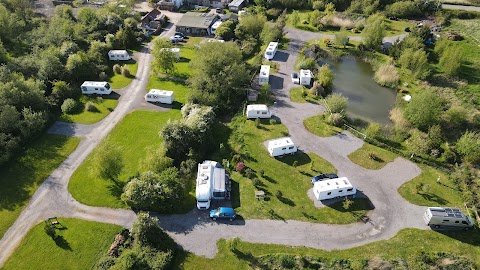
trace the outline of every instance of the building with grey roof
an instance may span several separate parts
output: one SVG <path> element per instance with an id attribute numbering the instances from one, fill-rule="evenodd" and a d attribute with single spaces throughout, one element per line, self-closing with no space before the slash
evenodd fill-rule
<path id="1" fill-rule="evenodd" d="M 211 26 L 220 18 L 217 14 L 213 14 L 192 12 L 187 12 L 181 18 L 176 25 L 176 31 L 182 33 L 186 35 L 200 36 L 211 35 Z"/>

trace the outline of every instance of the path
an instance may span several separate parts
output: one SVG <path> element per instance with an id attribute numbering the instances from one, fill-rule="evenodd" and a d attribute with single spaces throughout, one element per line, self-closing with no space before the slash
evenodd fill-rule
<path id="1" fill-rule="evenodd" d="M 476 6 L 472 6 L 458 5 L 446 4 L 442 4 L 442 8 L 445 9 L 463 10 L 468 11 L 473 11 L 480 12 L 480 7 Z"/>

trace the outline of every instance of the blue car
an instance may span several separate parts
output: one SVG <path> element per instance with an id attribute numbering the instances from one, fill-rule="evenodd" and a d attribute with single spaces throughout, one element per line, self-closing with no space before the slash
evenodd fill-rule
<path id="1" fill-rule="evenodd" d="M 231 221 L 236 218 L 236 214 L 233 208 L 221 207 L 210 211 L 210 218 L 214 219 L 212 220 L 223 219 L 228 219 Z"/>
<path id="2" fill-rule="evenodd" d="M 334 174 L 320 174 L 316 176 L 315 176 L 311 179 L 311 183 L 312 185 L 316 182 L 321 181 L 325 179 L 333 179 L 338 178 L 338 175 Z"/>

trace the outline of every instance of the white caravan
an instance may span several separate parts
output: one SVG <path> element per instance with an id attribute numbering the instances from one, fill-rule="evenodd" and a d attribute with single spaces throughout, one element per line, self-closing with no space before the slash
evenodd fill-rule
<path id="1" fill-rule="evenodd" d="M 174 92 L 172 91 L 161 90 L 155 89 L 151 89 L 145 96 L 145 100 L 148 102 L 162 103 L 167 104 L 172 104 L 174 101 Z"/>
<path id="2" fill-rule="evenodd" d="M 225 199 L 226 193 L 226 180 L 228 176 L 226 173 L 224 168 L 222 168 L 218 162 L 206 160 L 202 164 L 198 164 L 198 167 L 196 183 L 196 192 L 197 208 L 200 210 L 205 210 L 210 208 L 211 203 L 212 199 L 221 200 Z"/>
<path id="3" fill-rule="evenodd" d="M 268 60 L 270 60 L 274 58 L 276 51 L 277 53 L 278 42 L 270 42 L 267 48 L 266 49 L 264 57 Z"/>
<path id="4" fill-rule="evenodd" d="M 260 69 L 259 76 L 259 85 L 269 84 L 269 80 L 270 66 L 268 65 L 262 65 Z"/>
<path id="5" fill-rule="evenodd" d="M 458 209 L 454 208 L 432 207 L 428 207 L 423 217 L 425 222 L 428 226 L 433 226 L 434 228 L 447 227 L 453 228 L 455 227 L 459 228 L 463 228 L 467 230 L 473 227 L 473 222 L 469 217 L 465 215 Z"/>
<path id="6" fill-rule="evenodd" d="M 287 137 L 283 137 L 285 138 L 281 138 L 268 141 L 268 145 L 267 148 L 269 153 L 271 157 L 281 156 L 287 154 L 293 154 L 297 152 L 297 146 L 292 142 L 291 138 Z"/>
<path id="7" fill-rule="evenodd" d="M 81 86 L 81 90 L 83 94 L 88 94 L 86 95 L 92 94 L 107 95 L 111 93 L 112 89 L 108 82 L 89 81 L 85 81 Z"/>
<path id="8" fill-rule="evenodd" d="M 109 60 L 116 61 L 127 61 L 131 59 L 131 58 L 127 51 L 125 50 L 111 50 L 108 52 Z"/>
<path id="9" fill-rule="evenodd" d="M 262 118 L 271 118 L 271 113 L 268 108 L 267 105 L 261 104 L 250 104 L 252 105 L 247 105 L 246 112 L 246 114 L 247 118 L 251 119 Z"/>
<path id="10" fill-rule="evenodd" d="M 177 60 L 181 58 L 180 48 L 163 48 L 160 50 L 166 50 L 170 51 L 176 55 L 177 59 Z"/>
<path id="11" fill-rule="evenodd" d="M 341 178 L 327 179 L 318 181 L 314 183 L 313 191 L 314 195 L 317 200 L 323 200 L 330 199 L 338 197 L 343 197 L 351 195 L 355 195 L 357 190 L 350 182 L 346 177 L 339 177 Z"/>
<path id="12" fill-rule="evenodd" d="M 303 85 L 309 85 L 311 84 L 312 74 L 310 70 L 302 70 L 304 69 L 300 70 L 300 84 Z"/>

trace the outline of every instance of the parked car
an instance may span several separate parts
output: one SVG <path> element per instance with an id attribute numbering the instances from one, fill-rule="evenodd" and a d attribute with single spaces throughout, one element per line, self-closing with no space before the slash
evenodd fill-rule
<path id="1" fill-rule="evenodd" d="M 223 14 L 223 9 L 219 8 L 216 8 L 215 10 L 217 14 Z"/>
<path id="2" fill-rule="evenodd" d="M 292 83 L 296 84 L 300 84 L 300 79 L 298 73 L 294 72 L 291 75 Z"/>
<path id="3" fill-rule="evenodd" d="M 170 37 L 170 39 L 172 42 L 176 42 L 183 41 L 184 38 L 182 36 L 178 35 L 173 35 L 175 36 Z"/>
<path id="4" fill-rule="evenodd" d="M 312 185 L 316 182 L 321 181 L 325 179 L 333 179 L 338 178 L 338 175 L 334 174 L 320 174 L 315 176 L 311 179 L 311 183 Z"/>
<path id="5" fill-rule="evenodd" d="M 231 221 L 236 218 L 236 214 L 233 208 L 224 207 L 220 207 L 216 209 L 210 211 L 210 218 L 214 219 L 212 220 L 223 219 L 228 219 Z"/>
<path id="6" fill-rule="evenodd" d="M 181 36 L 184 40 L 186 38 L 185 34 L 184 34 L 181 32 L 175 32 L 174 36 Z"/>

